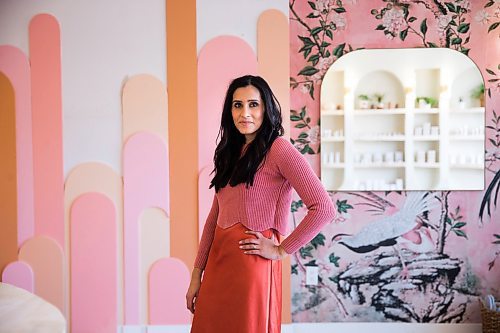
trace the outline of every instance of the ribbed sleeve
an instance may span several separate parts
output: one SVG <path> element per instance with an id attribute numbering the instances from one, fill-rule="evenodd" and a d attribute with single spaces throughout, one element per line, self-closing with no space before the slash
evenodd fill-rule
<path id="1" fill-rule="evenodd" d="M 280 172 L 289 182 L 296 191 L 308 209 L 308 213 L 299 225 L 295 229 L 281 244 L 284 250 L 290 254 L 298 250 L 305 244 L 314 238 L 325 224 L 332 221 L 335 216 L 335 208 L 329 196 L 320 181 L 303 155 L 287 140 L 278 138 L 276 144 L 276 153 L 273 158 Z"/>
<path id="2" fill-rule="evenodd" d="M 215 229 L 217 224 L 217 220 L 219 211 L 219 207 L 217 197 L 214 193 L 214 196 L 212 206 L 205 223 L 196 259 L 195 260 L 194 267 L 204 270 L 207 262 L 208 256 L 214 237 Z"/>

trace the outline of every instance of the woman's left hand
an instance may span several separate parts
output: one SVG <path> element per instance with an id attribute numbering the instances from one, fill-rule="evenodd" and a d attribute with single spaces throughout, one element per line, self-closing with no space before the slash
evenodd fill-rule
<path id="1" fill-rule="evenodd" d="M 264 258 L 274 260 L 281 260 L 285 258 L 287 254 L 284 250 L 280 245 L 276 245 L 273 239 L 266 238 L 263 234 L 259 232 L 249 231 L 244 232 L 247 234 L 255 235 L 256 238 L 250 238 L 244 239 L 239 242 L 240 246 L 240 249 L 244 250 L 244 254 L 259 255 Z"/>

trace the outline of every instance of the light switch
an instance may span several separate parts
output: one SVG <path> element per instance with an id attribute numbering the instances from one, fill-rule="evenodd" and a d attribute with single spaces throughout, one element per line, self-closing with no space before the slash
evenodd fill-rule
<path id="1" fill-rule="evenodd" d="M 318 277 L 319 271 L 318 266 L 305 266 L 306 268 L 306 285 L 317 285 L 318 283 Z"/>

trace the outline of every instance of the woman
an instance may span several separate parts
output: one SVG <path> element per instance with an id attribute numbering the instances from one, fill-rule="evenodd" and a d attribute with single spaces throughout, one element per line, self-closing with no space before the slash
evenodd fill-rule
<path id="1" fill-rule="evenodd" d="M 191 333 L 218 333 L 225 332 L 250 333 L 280 333 L 281 319 L 281 260 L 307 243 L 319 232 L 323 225 L 334 218 L 334 208 L 327 193 L 304 157 L 284 138 L 280 106 L 266 81 L 260 77 L 247 75 L 236 79 L 230 84 L 225 98 L 219 134 L 220 139 L 214 155 L 215 173 L 210 186 L 216 188 L 213 203 L 205 224 L 186 299 L 188 308 L 194 315 Z M 278 234 L 285 235 L 290 210 L 292 186 L 308 208 L 308 214 L 294 231 L 280 243 Z"/>

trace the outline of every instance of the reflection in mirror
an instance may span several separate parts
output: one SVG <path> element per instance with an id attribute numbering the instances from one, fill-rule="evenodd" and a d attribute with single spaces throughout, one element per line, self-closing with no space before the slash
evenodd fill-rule
<path id="1" fill-rule="evenodd" d="M 367 190 L 484 190 L 484 115 L 484 82 L 476 65 L 466 56 L 454 50 L 442 48 L 426 48 L 422 49 L 393 49 L 359 50 L 343 56 L 330 67 L 323 80 L 321 90 L 321 179 L 328 190 L 362 191 Z"/>

